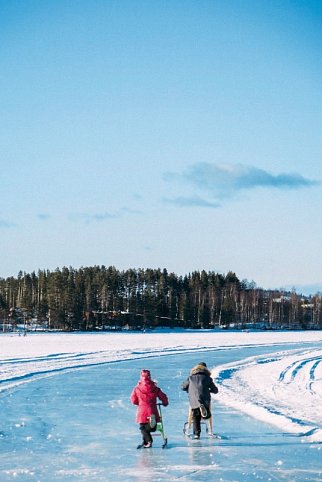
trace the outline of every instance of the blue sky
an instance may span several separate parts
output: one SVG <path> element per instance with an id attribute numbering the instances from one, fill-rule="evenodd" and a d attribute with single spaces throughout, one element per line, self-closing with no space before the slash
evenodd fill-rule
<path id="1" fill-rule="evenodd" d="M 264 288 L 310 286 L 313 291 L 322 290 L 322 225 L 320 218 L 322 203 L 322 4 L 318 1 L 197 1 L 85 0 L 29 1 L 0 0 L 0 160 L 1 164 L 0 223 L 1 277 L 16 276 L 19 270 L 28 272 L 66 266 L 115 265 L 119 270 L 134 267 L 166 268 L 178 274 L 204 269 L 224 273 L 233 270 L 240 279 L 252 280 Z"/>

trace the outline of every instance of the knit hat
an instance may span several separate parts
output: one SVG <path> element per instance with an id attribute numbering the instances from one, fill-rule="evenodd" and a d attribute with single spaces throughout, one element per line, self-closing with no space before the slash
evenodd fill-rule
<path id="1" fill-rule="evenodd" d="M 141 372 L 141 379 L 145 380 L 148 379 L 150 380 L 151 378 L 151 374 L 149 370 L 145 369 L 144 368 Z"/>

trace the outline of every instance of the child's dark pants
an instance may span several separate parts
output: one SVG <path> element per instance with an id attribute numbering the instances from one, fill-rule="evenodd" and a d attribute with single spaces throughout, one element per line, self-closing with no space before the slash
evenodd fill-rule
<path id="1" fill-rule="evenodd" d="M 139 427 L 143 437 L 144 443 L 152 442 L 152 439 L 151 432 L 155 432 L 156 431 L 156 427 L 152 428 L 154 429 L 151 428 L 149 423 L 140 423 L 140 425 Z"/>
<path id="2" fill-rule="evenodd" d="M 199 436 L 201 432 L 201 415 L 199 407 L 198 408 L 192 409 L 192 413 L 193 429 L 193 434 Z"/>

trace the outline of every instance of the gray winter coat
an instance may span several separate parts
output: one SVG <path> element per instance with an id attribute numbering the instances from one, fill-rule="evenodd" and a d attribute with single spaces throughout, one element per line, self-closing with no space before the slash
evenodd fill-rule
<path id="1" fill-rule="evenodd" d="M 202 365 L 197 365 L 191 370 L 189 378 L 181 385 L 182 390 L 187 391 L 189 396 L 189 402 L 192 409 L 199 408 L 202 403 L 208 410 L 210 406 L 211 397 L 211 393 L 218 394 L 218 389 L 212 380 L 210 371 Z"/>

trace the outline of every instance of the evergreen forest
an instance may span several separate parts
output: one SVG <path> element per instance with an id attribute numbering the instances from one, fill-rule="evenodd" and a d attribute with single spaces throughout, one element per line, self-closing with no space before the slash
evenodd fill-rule
<path id="1" fill-rule="evenodd" d="M 265 290 L 246 280 L 239 280 L 235 273 L 220 274 L 210 271 L 196 271 L 183 276 L 179 276 L 164 269 L 129 269 L 121 271 L 112 266 L 95 266 L 76 269 L 69 267 L 58 268 L 54 271 L 40 270 L 31 274 L 20 272 L 17 277 L 0 278 L 0 327 L 1 331 L 22 329 L 27 330 L 62 330 L 66 331 L 121 330 L 144 330 L 160 327 L 175 328 L 212 329 L 216 328 L 229 329 L 322 329 L 322 295 L 304 296 L 293 291 L 288 292 L 281 290 Z"/>

